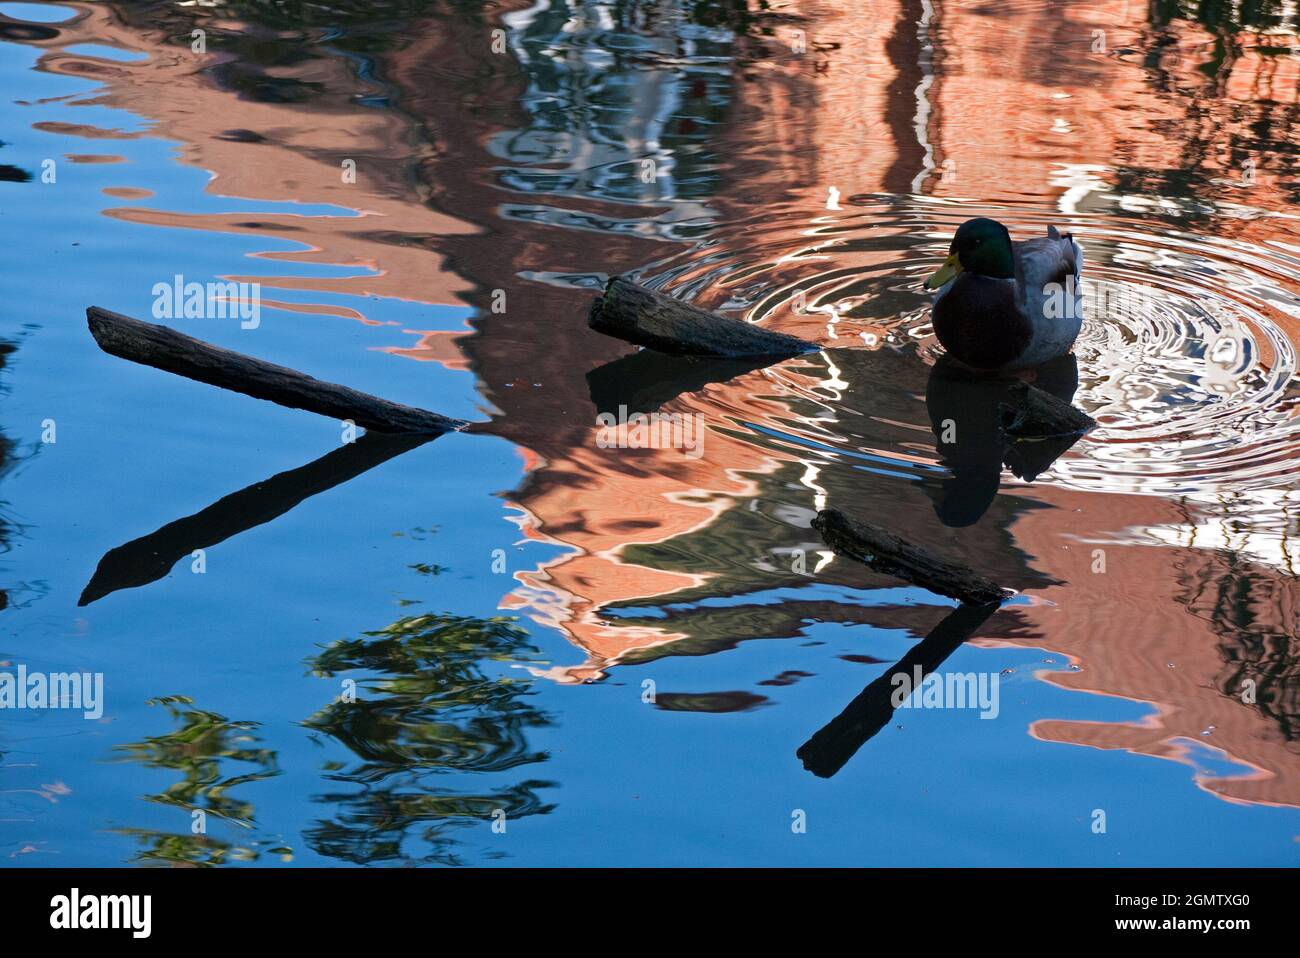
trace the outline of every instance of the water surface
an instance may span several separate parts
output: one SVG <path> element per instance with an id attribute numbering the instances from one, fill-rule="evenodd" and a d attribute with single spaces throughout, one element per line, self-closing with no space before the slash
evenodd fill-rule
<path id="1" fill-rule="evenodd" d="M 1300 341 L 1300 43 L 1293 4 L 913 2 L 739 4 L 511 3 L 0 4 L 0 220 L 5 231 L 3 609 L 0 661 L 8 670 L 103 672 L 105 712 L 6 711 L 0 733 L 0 852 L 11 865 L 213 864 L 1290 865 L 1300 849 L 1300 635 L 1297 345 Z M 1040 371 L 1038 382 L 1092 414 L 1100 427 L 1066 449 L 1006 450 L 993 429 L 1002 387 L 946 376 L 920 287 L 962 220 L 993 215 L 1020 237 L 1068 228 L 1085 248 L 1089 311 L 1073 360 Z M 149 319 L 158 282 L 260 282 L 261 323 L 177 318 L 176 328 L 224 346 L 476 424 L 425 444 L 343 443 L 340 425 L 106 357 L 83 325 L 91 303 Z M 819 352 L 758 370 L 664 364 L 585 328 L 592 293 L 618 272 L 725 313 L 815 340 Z M 945 645 L 953 603 L 829 555 L 808 521 L 826 506 L 890 527 L 1021 592 L 999 611 Z M 906 656 L 931 656 L 941 671 L 998 677 L 999 710 L 904 710 L 867 722 L 859 694 Z M 596 416 L 622 406 L 703 416 L 703 450 L 602 448 Z M 838 719 L 856 728 L 836 749 L 804 748 Z"/>

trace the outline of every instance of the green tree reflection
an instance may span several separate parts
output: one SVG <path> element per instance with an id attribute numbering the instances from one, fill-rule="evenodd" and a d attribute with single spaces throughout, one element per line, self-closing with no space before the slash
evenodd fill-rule
<path id="1" fill-rule="evenodd" d="M 485 619 L 442 614 L 407 616 L 363 638 L 332 643 L 310 662 L 314 674 L 329 678 L 369 672 L 373 677 L 356 677 L 356 697 L 342 696 L 307 720 L 306 725 L 344 744 L 356 758 L 354 765 L 329 767 L 328 779 L 354 787 L 315 797 L 338 811 L 307 829 L 305 839 L 319 854 L 355 863 L 395 862 L 461 864 L 455 832 L 472 825 L 487 830 L 492 819 L 504 812 L 506 822 L 552 810 L 535 792 L 554 783 L 532 780 L 501 782 L 500 773 L 546 760 L 546 753 L 530 748 L 525 730 L 549 724 L 549 718 L 529 703 L 529 683 L 483 670 L 485 661 L 509 662 L 534 649 L 526 633 L 505 616 Z M 470 784 L 477 776 L 485 778 L 480 788 Z"/>
<path id="2" fill-rule="evenodd" d="M 179 726 L 174 731 L 115 747 L 126 754 L 125 761 L 136 762 L 149 768 L 177 770 L 183 777 L 160 793 L 144 796 L 147 801 L 189 811 L 189 833 L 173 833 L 150 829 L 116 829 L 116 833 L 135 837 L 144 847 L 133 861 L 145 864 L 186 864 L 208 866 L 234 861 L 252 861 L 264 853 L 277 854 L 287 860 L 292 852 L 282 845 L 255 840 L 240 843 L 224 841 L 207 833 L 213 818 L 250 831 L 256 827 L 253 803 L 230 794 L 236 787 L 279 775 L 275 751 L 260 746 L 254 732 L 259 723 L 231 720 L 221 714 L 196 708 L 191 698 L 178 695 L 150 699 L 148 705 L 164 707 Z"/>

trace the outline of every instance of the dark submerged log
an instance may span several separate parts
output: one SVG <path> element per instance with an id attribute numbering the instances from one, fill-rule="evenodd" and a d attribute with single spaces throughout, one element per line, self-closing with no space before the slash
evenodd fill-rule
<path id="1" fill-rule="evenodd" d="M 849 519 L 837 510 L 822 510 L 811 523 L 836 554 L 861 562 L 880 572 L 897 577 L 936 593 L 973 605 L 1001 602 L 1012 593 L 963 564 L 947 561 L 908 543 L 884 529 Z"/>
<path id="2" fill-rule="evenodd" d="M 252 397 L 342 420 L 350 420 L 370 431 L 398 434 L 434 435 L 463 428 L 467 423 L 429 411 L 399 404 L 339 385 L 320 381 L 297 371 L 216 346 L 162 326 L 143 322 L 94 306 L 87 309 L 88 326 L 98 345 L 109 354 Z"/>
<path id="3" fill-rule="evenodd" d="M 147 585 L 166 576 L 177 562 L 197 549 L 206 549 L 256 526 L 270 522 L 311 497 L 347 481 L 399 455 L 433 440 L 433 436 L 367 434 L 308 464 L 277 475 L 222 498 L 196 514 L 172 522 L 147 535 L 106 552 L 77 603 L 82 607 L 115 591 Z"/>
<path id="4" fill-rule="evenodd" d="M 598 332 L 664 353 L 675 355 L 704 356 L 729 359 L 760 356 L 776 358 L 789 357 L 816 350 L 817 346 L 801 339 L 738 320 L 721 317 L 670 296 L 650 290 L 616 275 L 608 281 L 604 295 L 594 300 L 588 320 L 589 327 Z"/>
<path id="5" fill-rule="evenodd" d="M 1009 386 L 1008 394 L 1012 404 L 1001 406 L 1002 426 L 1010 439 L 1052 439 L 1078 436 L 1096 426 L 1096 421 L 1077 408 L 1046 391 L 1021 381 Z"/>
<path id="6" fill-rule="evenodd" d="M 895 711 L 894 692 L 899 686 L 896 676 L 904 676 L 911 682 L 919 665 L 923 678 L 931 674 L 997 610 L 998 602 L 981 605 L 961 605 L 947 615 L 926 638 L 915 646 L 896 664 L 872 682 L 835 718 L 811 737 L 796 753 L 806 769 L 819 777 L 828 778 L 837 773 L 859 749 L 889 721 Z"/>

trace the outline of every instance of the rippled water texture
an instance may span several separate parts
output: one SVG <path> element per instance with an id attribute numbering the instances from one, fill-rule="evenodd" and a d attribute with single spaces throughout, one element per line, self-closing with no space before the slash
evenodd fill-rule
<path id="1" fill-rule="evenodd" d="M 1075 233 L 1085 251 L 1085 328 L 1077 348 L 1081 380 L 1075 400 L 1104 426 L 1064 457 L 1058 468 L 1060 482 L 1078 489 L 1170 496 L 1284 488 L 1292 484 L 1298 437 L 1295 345 L 1288 335 L 1300 319 L 1300 304 L 1288 284 L 1300 266 L 1295 246 L 1279 242 L 1258 246 L 1204 238 L 1171 225 L 1146 223 L 1123 215 L 1068 210 L 1069 215 L 1026 215 L 1015 207 L 957 201 L 938 204 L 918 198 L 854 196 L 820 216 L 794 215 L 783 230 L 781 220 L 766 219 L 761 240 L 745 228 L 715 231 L 688 252 L 642 272 L 648 281 L 666 288 L 684 287 L 755 322 L 792 329 L 831 348 L 911 348 L 928 364 L 942 354 L 929 326 L 929 301 L 919 286 L 961 221 L 975 215 L 996 217 L 1020 236 L 1041 235 L 1052 222 Z M 880 232 L 889 234 L 889 249 L 881 250 Z M 1281 214 L 1293 233 L 1295 216 Z"/>
<path id="2" fill-rule="evenodd" d="M 3 531 L 1 665 L 103 672 L 107 706 L 102 721 L 56 711 L 0 716 L 0 849 L 13 863 L 1026 864 L 1295 864 L 1300 832 L 1300 389 L 1300 52 L 1295 5 L 937 0 L 740 3 L 0 4 L 0 221 L 7 235 Z M 942 262 L 957 226 L 976 215 L 999 219 L 1017 239 L 1069 230 L 1084 249 L 1085 323 L 1073 355 L 1025 375 L 1099 422 L 1076 442 L 1009 443 L 998 426 L 1008 383 L 960 375 L 934 339 L 923 279 Z M 338 425 L 134 367 L 97 351 L 81 320 L 91 303 L 150 319 L 155 283 L 260 282 L 261 325 L 194 319 L 172 324 L 200 338 L 476 424 L 428 444 L 340 443 Z M 771 366 L 665 360 L 586 329 L 591 296 L 617 273 L 722 313 L 813 340 L 820 350 Z M 978 569 L 1019 594 L 986 620 L 830 554 L 808 521 L 831 506 Z M 879 711 L 870 686 L 898 661 L 998 679 L 996 719 L 967 710 Z M 700 448 L 609 448 L 596 415 L 621 409 L 700 416 Z"/>

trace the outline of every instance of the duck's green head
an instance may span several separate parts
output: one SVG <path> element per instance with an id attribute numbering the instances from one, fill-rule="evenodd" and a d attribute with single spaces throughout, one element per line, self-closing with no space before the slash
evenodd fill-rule
<path id="1" fill-rule="evenodd" d="M 993 278 L 1006 279 L 1014 278 L 1014 260 L 1009 232 L 1004 225 L 990 218 L 976 218 L 964 222 L 958 229 L 950 246 L 949 256 L 941 267 L 927 279 L 924 285 L 928 289 L 940 288 L 962 271 Z"/>

